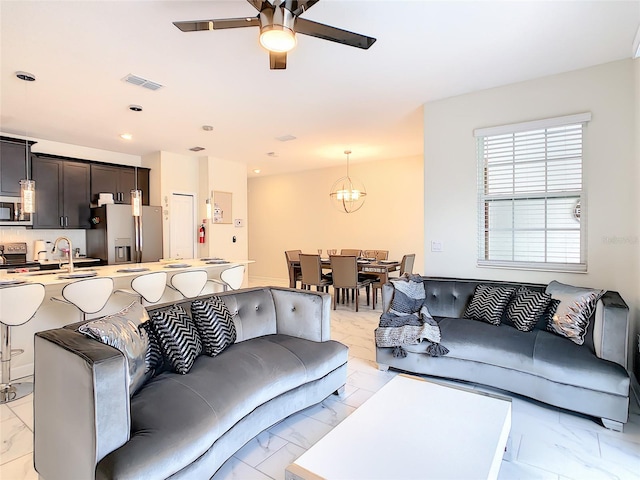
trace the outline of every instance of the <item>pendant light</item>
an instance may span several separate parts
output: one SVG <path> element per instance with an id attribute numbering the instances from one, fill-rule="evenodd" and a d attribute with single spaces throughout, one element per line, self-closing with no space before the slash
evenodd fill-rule
<path id="1" fill-rule="evenodd" d="M 365 201 L 367 193 L 363 183 L 358 180 L 351 177 L 349 173 L 349 155 L 352 153 L 349 149 L 344 151 L 347 157 L 347 174 L 336 181 L 331 188 L 330 197 L 337 208 L 341 211 L 347 213 L 352 213 L 360 209 L 363 205 Z"/>
<path id="2" fill-rule="evenodd" d="M 138 180 L 137 167 L 134 167 L 135 183 L 135 189 L 130 192 L 131 196 L 132 214 L 135 217 L 141 217 L 142 195 L 142 191 L 138 189 Z"/>
<path id="3" fill-rule="evenodd" d="M 35 181 L 30 179 L 29 141 L 25 138 L 25 167 L 26 179 L 20 180 L 21 200 L 22 210 L 20 214 L 22 219 L 25 214 L 31 214 L 35 213 Z M 36 78 L 34 75 L 27 72 L 19 71 L 15 73 L 17 78 L 26 82 L 34 82 Z M 25 86 L 25 107 L 27 102 L 27 94 L 26 83 Z M 28 111 L 28 107 L 24 109 Z M 25 137 L 27 133 L 25 129 Z"/>

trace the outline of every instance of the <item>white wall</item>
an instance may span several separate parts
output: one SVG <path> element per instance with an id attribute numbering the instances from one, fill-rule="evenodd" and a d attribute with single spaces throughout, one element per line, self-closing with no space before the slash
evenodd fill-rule
<path id="1" fill-rule="evenodd" d="M 554 279 L 567 283 L 619 291 L 631 308 L 632 333 L 638 331 L 640 296 L 638 285 L 640 274 L 639 234 L 638 225 L 640 206 L 637 192 L 638 188 L 640 151 L 637 140 L 640 124 L 637 108 L 638 80 L 633 73 L 638 71 L 638 60 L 625 60 L 576 71 L 432 102 L 424 105 L 425 272 L 430 275 L 486 279 L 500 279 L 546 283 Z M 587 223 L 588 274 L 577 274 L 477 268 L 476 163 L 473 129 L 578 113 L 590 111 L 594 115 L 586 128 L 584 156 L 584 187 L 587 193 Z M 434 253 L 429 250 L 432 240 L 442 241 L 444 252 Z"/>
<path id="2" fill-rule="evenodd" d="M 345 174 L 346 166 L 279 175 L 250 178 L 248 182 L 249 255 L 256 263 L 250 266 L 251 277 L 262 277 L 266 283 L 270 279 L 288 279 L 284 250 L 300 249 L 307 253 L 315 253 L 320 247 L 325 255 L 328 249 L 356 248 L 389 250 L 391 259 L 401 259 L 403 254 L 416 253 L 416 272 L 422 273 L 423 257 L 423 160 L 419 156 L 373 162 L 352 164 L 350 168 L 351 176 L 361 180 L 367 189 L 367 200 L 359 211 L 349 214 L 338 211 L 331 203 L 329 193 L 334 182 Z"/>

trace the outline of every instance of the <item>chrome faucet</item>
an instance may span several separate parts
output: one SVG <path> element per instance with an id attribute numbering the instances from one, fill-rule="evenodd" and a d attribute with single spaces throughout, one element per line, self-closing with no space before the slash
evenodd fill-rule
<path id="1" fill-rule="evenodd" d="M 74 268 L 73 259 L 73 255 L 72 253 L 73 249 L 71 240 L 67 237 L 62 236 L 57 238 L 54 243 L 53 249 L 52 249 L 51 253 L 55 253 L 58 246 L 58 242 L 62 240 L 67 242 L 68 246 L 68 272 L 73 274 Z"/>

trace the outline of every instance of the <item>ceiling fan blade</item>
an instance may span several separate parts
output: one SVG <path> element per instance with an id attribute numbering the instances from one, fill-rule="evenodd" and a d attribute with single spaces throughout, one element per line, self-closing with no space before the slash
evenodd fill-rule
<path id="1" fill-rule="evenodd" d="M 247 27 L 260 26 L 260 22 L 257 16 L 255 17 L 247 17 L 224 19 L 217 19 L 193 21 L 172 22 L 173 24 L 183 32 L 189 32 L 207 30 Z"/>
<path id="2" fill-rule="evenodd" d="M 295 23 L 295 32 L 320 38 L 338 43 L 364 49 L 368 49 L 377 40 L 375 38 L 337 28 L 298 17 Z"/>
<path id="3" fill-rule="evenodd" d="M 279 69 L 286 69 L 287 53 L 285 52 L 279 53 L 273 52 L 269 52 L 270 66 L 270 70 Z"/>
<path id="4" fill-rule="evenodd" d="M 317 3 L 320 0 L 292 0 L 291 3 L 290 9 L 296 17 L 302 14 Z"/>

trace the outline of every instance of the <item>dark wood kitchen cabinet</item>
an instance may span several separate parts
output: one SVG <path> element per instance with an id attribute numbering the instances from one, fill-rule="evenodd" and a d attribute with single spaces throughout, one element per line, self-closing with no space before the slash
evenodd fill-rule
<path id="1" fill-rule="evenodd" d="M 32 162 L 33 178 L 36 182 L 36 211 L 34 218 L 33 228 L 52 229 L 68 228 L 79 229 L 85 229 L 90 228 L 90 164 L 62 159 L 51 156 L 33 155 Z"/>
<path id="2" fill-rule="evenodd" d="M 91 203 L 97 205 L 98 199 L 100 193 L 112 193 L 115 204 L 131 204 L 130 191 L 136 188 L 136 169 L 133 167 L 97 164 L 91 164 Z M 137 168 L 138 179 L 137 188 L 143 191 L 143 204 L 148 206 L 149 170 L 145 168 Z"/>
<path id="3" fill-rule="evenodd" d="M 20 180 L 26 179 L 26 159 L 30 157 L 30 147 L 36 142 L 10 138 L 8 137 L 0 137 L 0 196 L 20 196 Z"/>

